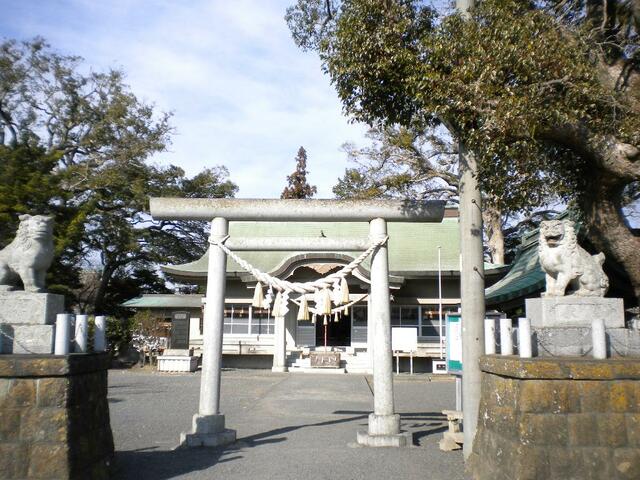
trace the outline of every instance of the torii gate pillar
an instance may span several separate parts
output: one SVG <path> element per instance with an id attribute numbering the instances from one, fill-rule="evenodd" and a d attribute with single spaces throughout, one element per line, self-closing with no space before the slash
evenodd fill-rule
<path id="1" fill-rule="evenodd" d="M 226 269 L 227 255 L 222 249 L 212 248 L 209 252 L 206 298 L 203 325 L 203 344 L 202 373 L 199 406 L 198 412 L 193 417 L 192 433 L 182 433 L 180 439 L 180 445 L 188 447 L 211 447 L 233 443 L 236 439 L 236 430 L 225 429 L 225 416 L 220 413 L 220 394 L 224 308 L 226 280 Z M 215 241 L 222 241 L 228 234 L 228 222 L 225 218 L 217 217 L 211 223 L 211 239 Z"/>
<path id="2" fill-rule="evenodd" d="M 286 333 L 285 316 L 279 316 L 275 318 L 274 333 L 274 350 L 272 372 L 287 372 L 288 368 L 286 362 Z"/>
<path id="3" fill-rule="evenodd" d="M 388 246 L 384 244 L 376 249 L 372 254 L 371 267 L 371 291 L 370 300 L 371 312 L 369 317 L 374 326 L 373 341 L 374 351 L 373 360 L 374 402 L 374 412 L 369 415 L 367 431 L 357 431 L 357 444 L 374 447 L 383 446 L 391 446 L 400 447 L 410 445 L 412 440 L 409 432 L 400 432 L 400 415 L 396 414 L 394 406 L 392 361 L 391 338 L 389 277 L 388 260 Z M 383 239 L 387 234 L 386 221 L 380 217 L 370 221 L 370 240 L 374 242 Z"/>

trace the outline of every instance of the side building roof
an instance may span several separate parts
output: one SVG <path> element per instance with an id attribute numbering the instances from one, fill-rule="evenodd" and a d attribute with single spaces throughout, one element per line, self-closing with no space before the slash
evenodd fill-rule
<path id="1" fill-rule="evenodd" d="M 545 288 L 545 275 L 540 266 L 538 254 L 538 236 L 539 230 L 537 229 L 524 236 L 516 258 L 509 272 L 500 280 L 490 287 L 485 290 L 485 301 L 487 305 L 493 305 L 505 303 L 531 295 Z"/>
<path id="2" fill-rule="evenodd" d="M 121 304 L 123 307 L 134 308 L 201 308 L 204 295 L 200 294 L 146 294 L 126 301 Z"/>

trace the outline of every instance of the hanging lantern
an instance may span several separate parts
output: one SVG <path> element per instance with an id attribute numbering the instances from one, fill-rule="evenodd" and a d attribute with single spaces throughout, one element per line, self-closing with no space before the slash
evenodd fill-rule
<path id="1" fill-rule="evenodd" d="M 263 308 L 263 306 L 265 301 L 263 293 L 263 288 L 262 283 L 258 281 L 255 288 L 252 304 L 253 307 L 258 308 Z"/>
<path id="2" fill-rule="evenodd" d="M 305 294 L 304 294 L 299 298 L 301 298 L 301 302 L 298 311 L 297 321 L 308 321 L 309 319 L 309 311 L 307 299 Z"/>
<path id="3" fill-rule="evenodd" d="M 341 296 L 341 304 L 348 304 L 350 299 L 348 294 L 350 294 L 348 284 L 346 278 L 342 277 L 340 286 Z"/>
<path id="4" fill-rule="evenodd" d="M 327 315 L 324 315 L 323 325 L 328 325 L 328 322 Z"/>
<path id="5" fill-rule="evenodd" d="M 312 314 L 311 320 L 312 324 L 314 324 L 315 326 L 316 322 L 316 314 L 314 314 L 316 313 Z"/>
<path id="6" fill-rule="evenodd" d="M 339 322 L 339 317 L 340 315 L 337 311 L 334 316 L 334 321 L 335 323 Z"/>
<path id="7" fill-rule="evenodd" d="M 321 312 L 324 315 L 330 315 L 331 313 L 331 298 L 329 290 L 325 288 L 322 293 Z"/>
<path id="8" fill-rule="evenodd" d="M 349 314 L 349 307 L 346 307 L 343 311 L 345 316 L 348 316 Z"/>

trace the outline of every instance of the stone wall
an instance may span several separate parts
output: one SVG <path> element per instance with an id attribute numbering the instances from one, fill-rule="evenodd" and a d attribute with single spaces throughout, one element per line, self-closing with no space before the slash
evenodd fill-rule
<path id="1" fill-rule="evenodd" d="M 482 373 L 481 400 L 477 433 L 469 463 L 469 469 L 475 479 L 507 480 L 542 479 L 582 480 L 597 479 L 640 479 L 640 358 L 597 360 L 582 358 L 542 358 L 524 359 L 491 355 L 482 357 L 480 362 Z"/>
<path id="2" fill-rule="evenodd" d="M 107 399 L 107 376 L 108 354 L 77 354 L 66 356 L 40 355 L 0 355 L 0 479 L 84 479 L 101 480 L 109 477 L 109 466 L 113 457 L 113 443 Z"/>

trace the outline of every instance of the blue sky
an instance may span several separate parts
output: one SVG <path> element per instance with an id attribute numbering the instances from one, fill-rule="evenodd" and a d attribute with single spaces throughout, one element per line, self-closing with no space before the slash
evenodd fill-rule
<path id="1" fill-rule="evenodd" d="M 181 166 L 190 176 L 208 166 L 225 165 L 240 188 L 239 197 L 278 198 L 295 165 L 294 158 L 300 145 L 308 151 L 309 182 L 318 186 L 318 198 L 332 198 L 331 189 L 347 165 L 346 155 L 340 149 L 346 141 L 364 144 L 365 125 L 350 124 L 341 113 L 341 105 L 315 54 L 301 52 L 293 43 L 283 18 L 286 8 L 295 0 L 48 0 L 0 0 L 3 14 L 0 18 L 0 37 L 24 40 L 42 35 L 58 52 L 83 56 L 86 64 L 99 71 L 112 67 L 123 69 L 133 92 L 146 101 L 155 103 L 160 110 L 174 112 L 172 123 L 176 129 L 169 151 L 155 156 L 152 161 Z"/>

